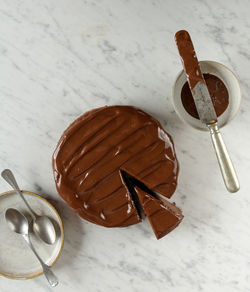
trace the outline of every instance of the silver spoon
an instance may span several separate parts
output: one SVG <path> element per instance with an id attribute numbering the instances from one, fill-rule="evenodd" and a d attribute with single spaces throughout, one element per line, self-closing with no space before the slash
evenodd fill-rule
<path id="1" fill-rule="evenodd" d="M 29 210 L 31 214 L 33 221 L 33 229 L 36 235 L 47 244 L 52 244 L 55 242 L 56 238 L 56 234 L 54 226 L 50 219 L 46 216 L 40 216 L 35 213 L 30 206 L 20 190 L 13 174 L 10 169 L 4 169 L 6 170 L 2 171 L 1 175 L 12 187 L 21 197 Z"/>
<path id="2" fill-rule="evenodd" d="M 18 210 L 10 208 L 6 210 L 5 216 L 6 222 L 7 222 L 11 230 L 19 234 L 21 234 L 31 249 L 38 259 L 42 266 L 43 270 L 43 272 L 49 283 L 52 287 L 54 287 L 58 284 L 58 280 L 57 278 L 51 270 L 49 266 L 45 264 L 38 254 L 34 248 L 29 236 L 29 226 L 27 218 L 21 213 Z"/>

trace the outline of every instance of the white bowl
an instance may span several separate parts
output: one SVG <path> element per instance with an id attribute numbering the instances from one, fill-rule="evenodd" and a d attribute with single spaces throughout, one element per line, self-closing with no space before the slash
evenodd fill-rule
<path id="1" fill-rule="evenodd" d="M 224 65 L 217 62 L 211 61 L 199 61 L 202 73 L 209 73 L 214 75 L 221 79 L 224 83 L 228 91 L 229 95 L 229 104 L 227 108 L 223 114 L 218 117 L 218 126 L 221 128 L 234 118 L 238 111 L 241 103 L 241 91 L 238 80 L 234 73 L 228 68 Z M 199 120 L 191 116 L 185 109 L 182 103 L 181 98 L 181 91 L 183 86 L 187 80 L 184 70 L 182 70 L 178 75 L 176 79 L 174 84 L 172 93 L 173 101 L 173 105 L 176 112 L 180 119 L 191 126 L 199 130 L 208 130 L 206 125 L 202 124 Z"/>

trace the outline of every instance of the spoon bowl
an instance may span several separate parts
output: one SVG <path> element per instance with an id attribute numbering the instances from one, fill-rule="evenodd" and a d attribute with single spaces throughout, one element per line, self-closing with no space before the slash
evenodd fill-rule
<path id="1" fill-rule="evenodd" d="M 6 222 L 7 222 L 11 230 L 19 234 L 23 235 L 28 234 L 29 229 L 29 225 L 28 221 L 24 215 L 16 210 L 17 209 L 10 208 L 6 211 L 5 216 Z"/>
<path id="2" fill-rule="evenodd" d="M 33 230 L 38 237 L 43 239 L 42 240 L 46 243 L 49 244 L 53 244 L 56 240 L 56 234 L 54 226 L 51 220 L 46 216 L 37 216 L 35 221 L 33 223 Z"/>

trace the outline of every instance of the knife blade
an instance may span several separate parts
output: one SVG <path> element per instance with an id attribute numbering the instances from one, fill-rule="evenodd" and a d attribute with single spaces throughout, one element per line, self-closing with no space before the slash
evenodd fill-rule
<path id="1" fill-rule="evenodd" d="M 202 123 L 204 123 L 207 125 L 213 124 L 217 122 L 217 117 L 210 95 L 207 86 L 202 83 L 199 81 L 191 91 L 199 117 Z"/>

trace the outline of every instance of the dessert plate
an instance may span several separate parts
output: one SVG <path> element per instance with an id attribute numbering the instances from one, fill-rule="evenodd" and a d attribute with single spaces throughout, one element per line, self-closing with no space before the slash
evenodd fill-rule
<path id="1" fill-rule="evenodd" d="M 25 242 L 21 235 L 19 235 L 10 230 L 5 220 L 5 211 L 9 208 L 15 208 L 25 214 L 29 220 L 30 218 L 27 208 L 15 191 L 9 191 L 4 193 L 0 194 L 0 232 L 1 236 L 0 245 L 0 275 L 13 279 L 28 279 L 36 277 L 42 274 L 42 269 L 39 262 Z M 48 245 L 43 242 L 32 233 L 30 234 L 31 240 L 36 250 L 47 265 L 51 266 L 55 263 L 61 252 L 64 240 L 64 233 L 62 221 L 57 211 L 48 201 L 36 194 L 28 191 L 22 191 L 27 201 L 38 215 L 46 215 L 50 217 L 56 228 L 57 237 L 56 242 L 52 245 Z"/>

